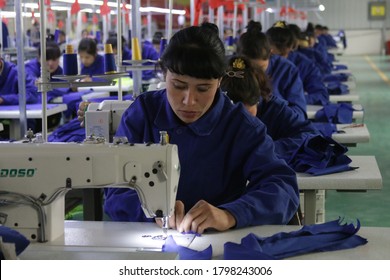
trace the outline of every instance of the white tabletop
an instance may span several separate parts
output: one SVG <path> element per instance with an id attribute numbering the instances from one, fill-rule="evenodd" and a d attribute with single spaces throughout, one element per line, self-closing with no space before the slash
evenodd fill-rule
<path id="1" fill-rule="evenodd" d="M 80 91 L 87 90 L 92 90 L 95 92 L 118 92 L 119 90 L 118 82 L 116 85 L 106 86 L 87 87 L 78 87 L 79 92 Z M 132 91 L 133 88 L 132 85 L 122 85 L 122 90 L 123 92 L 127 92 Z"/>
<path id="2" fill-rule="evenodd" d="M 347 144 L 368 143 L 370 139 L 370 134 L 367 128 L 366 124 L 337 124 L 337 132 L 332 134 L 332 139 L 342 144 L 349 145 Z"/>
<path id="3" fill-rule="evenodd" d="M 354 102 L 359 100 L 359 96 L 356 90 L 357 89 L 351 89 L 349 93 L 345 94 L 335 95 L 329 95 L 329 100 L 331 103 L 348 102 Z"/>
<path id="4" fill-rule="evenodd" d="M 289 259 L 300 259 L 307 260 L 326 259 L 330 260 L 337 259 L 344 259 L 348 260 L 357 259 L 390 259 L 390 228 L 370 227 L 366 228 L 362 227 L 357 234 L 368 240 L 367 244 L 352 249 L 344 250 L 339 250 L 331 252 L 326 252 L 306 254 Z M 300 229 L 298 226 L 260 226 L 258 227 L 251 227 L 237 230 L 233 230 L 222 233 L 207 233 L 200 237 L 196 237 L 189 247 L 192 249 L 199 250 L 203 250 L 212 243 L 213 253 L 213 257 L 217 259 L 223 257 L 223 244 L 228 241 L 240 243 L 242 238 L 246 236 L 250 233 L 254 233 L 258 236 L 267 237 L 279 232 L 288 232 Z"/>
<path id="5" fill-rule="evenodd" d="M 364 112 L 363 108 L 361 104 L 354 104 L 352 105 L 355 110 L 353 111 L 352 118 L 355 120 L 363 120 L 364 116 Z M 307 105 L 307 113 L 308 119 L 315 119 L 315 116 L 317 112 L 323 108 L 323 106 L 319 105 Z"/>
<path id="6" fill-rule="evenodd" d="M 0 106 L 0 118 L 3 119 L 19 119 L 20 115 L 19 106 L 15 106 L 13 105 L 9 106 L 5 105 L 1 105 L 3 106 Z M 27 118 L 35 118 L 37 119 L 42 118 L 42 106 L 40 105 L 32 104 L 35 106 L 29 105 L 26 106 L 26 112 Z M 47 107 L 47 111 L 46 109 L 47 116 L 50 116 L 67 110 L 67 105 L 65 104 L 48 104 Z"/>
<path id="7" fill-rule="evenodd" d="M 84 221 L 65 221 L 65 245 L 61 239 L 57 242 L 37 243 L 30 244 L 27 248 L 19 257 L 23 259 L 169 259 L 176 258 L 175 254 L 167 254 L 156 251 L 138 251 L 133 249 L 144 247 L 147 243 L 154 247 L 153 241 L 147 236 L 162 233 L 162 230 L 153 223 L 96 222 Z M 301 229 L 297 226 L 282 226 L 272 225 L 270 226 L 263 226 L 251 227 L 223 232 L 208 232 L 197 238 L 192 235 L 182 235 L 174 230 L 170 230 L 168 234 L 172 234 L 177 242 L 181 245 L 196 250 L 203 250 L 211 244 L 213 251 L 213 258 L 218 259 L 223 255 L 223 246 L 227 241 L 238 243 L 249 233 L 253 233 L 259 236 L 266 237 L 279 232 L 288 232 Z M 300 259 L 390 259 L 390 228 L 362 227 L 357 234 L 368 240 L 368 244 L 352 249 L 310 254 L 306 254 L 295 258 Z M 159 247 L 165 241 L 161 241 Z M 176 240 L 185 241 L 180 243 Z"/>
<path id="8" fill-rule="evenodd" d="M 299 189 L 304 190 L 377 190 L 382 189 L 383 185 L 382 177 L 378 165 L 374 156 L 349 156 L 352 161 L 349 166 L 360 168 L 349 171 L 318 176 L 314 176 L 304 173 L 298 173 L 297 176 Z"/>

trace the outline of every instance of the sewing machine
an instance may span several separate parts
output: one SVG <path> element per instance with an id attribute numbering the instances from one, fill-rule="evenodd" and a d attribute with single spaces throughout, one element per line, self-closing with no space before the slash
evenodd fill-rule
<path id="1" fill-rule="evenodd" d="M 175 203 L 180 170 L 177 147 L 166 142 L 162 135 L 162 144 L 132 144 L 126 143 L 126 139 L 115 140 L 115 144 L 107 144 L 97 138 L 90 138 L 82 144 L 70 143 L 0 143 L 0 224 L 16 229 L 32 241 L 44 242 L 53 240 L 64 234 L 64 197 L 66 192 L 71 189 L 82 188 L 99 188 L 110 187 L 135 189 L 140 199 L 143 210 L 146 216 L 150 218 L 161 217 L 165 222 L 173 212 Z"/>
<path id="2" fill-rule="evenodd" d="M 85 113 L 85 119 L 84 124 L 86 132 L 86 135 L 93 135 L 99 137 L 104 137 L 108 142 L 112 142 L 113 137 L 118 127 L 123 113 L 130 105 L 134 101 L 128 100 L 121 101 L 115 100 L 105 100 L 100 103 L 91 103 L 89 104 Z"/>

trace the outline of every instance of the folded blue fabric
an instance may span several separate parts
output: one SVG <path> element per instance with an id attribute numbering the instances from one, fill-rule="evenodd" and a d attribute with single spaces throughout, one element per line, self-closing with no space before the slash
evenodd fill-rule
<path id="1" fill-rule="evenodd" d="M 1 236 L 4 243 L 14 243 L 15 245 L 16 255 L 18 255 L 24 251 L 26 247 L 30 244 L 30 242 L 25 236 L 21 234 L 17 231 L 12 229 L 5 226 L 0 226 L 0 236 Z M 4 255 L 0 250 L 0 259 L 4 260 Z"/>
<path id="2" fill-rule="evenodd" d="M 356 228 L 353 224 L 342 224 L 342 220 L 338 219 L 327 223 L 305 226 L 300 230 L 287 233 L 281 232 L 265 238 L 259 237 L 251 233 L 242 239 L 240 244 L 229 242 L 225 243 L 224 250 L 224 259 L 228 260 L 249 259 L 282 259 L 307 253 L 331 251 L 352 248 L 368 243 L 366 239 L 356 235 L 360 228 L 360 223 L 358 220 Z"/>
<path id="3" fill-rule="evenodd" d="M 212 257 L 212 245 L 208 246 L 205 250 L 201 251 L 199 251 L 193 250 L 183 246 L 177 245 L 173 237 L 171 235 L 167 237 L 167 238 L 164 245 L 163 244 L 162 251 L 165 252 L 173 252 L 178 253 L 180 261 L 181 260 L 210 260 Z"/>
<path id="4" fill-rule="evenodd" d="M 83 142 L 86 136 L 85 135 L 85 128 L 80 126 L 80 121 L 76 118 L 66 123 L 59 127 L 55 130 L 48 136 L 48 142 Z"/>
<path id="5" fill-rule="evenodd" d="M 347 65 L 337 64 L 338 65 L 333 65 L 333 70 L 337 71 L 338 70 L 344 70 L 348 69 L 348 66 Z"/>
<path id="6" fill-rule="evenodd" d="M 322 133 L 320 134 L 326 137 L 332 137 L 332 134 L 336 132 L 337 132 L 337 127 L 335 124 L 331 123 L 316 122 L 312 122 L 312 124 L 318 132 Z"/>
<path id="7" fill-rule="evenodd" d="M 323 107 L 323 108 L 316 112 L 315 117 L 315 122 L 325 122 L 337 124 L 342 124 L 351 123 L 352 121 L 353 113 L 354 109 L 350 103 L 339 103 L 335 104 L 328 104 L 324 106 Z"/>
<path id="8" fill-rule="evenodd" d="M 349 166 L 351 159 L 345 154 L 348 150 L 348 148 L 342 145 L 331 138 L 320 135 L 308 135 L 299 148 L 293 153 L 287 163 L 297 172 L 302 172 L 317 176 L 351 170 L 355 168 Z"/>
<path id="9" fill-rule="evenodd" d="M 328 93 L 331 95 L 339 95 L 348 94 L 349 92 L 349 90 L 348 86 L 339 82 L 332 82 L 328 83 L 326 87 L 327 87 Z"/>
<path id="10" fill-rule="evenodd" d="M 335 74 L 329 74 L 324 77 L 323 82 L 343 82 L 348 81 L 350 74 L 344 73 L 339 73 Z"/>

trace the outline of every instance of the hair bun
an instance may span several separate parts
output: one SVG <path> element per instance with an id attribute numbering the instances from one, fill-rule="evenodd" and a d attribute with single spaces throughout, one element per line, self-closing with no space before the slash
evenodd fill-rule
<path id="1" fill-rule="evenodd" d="M 201 24 L 201 27 L 209 30 L 213 32 L 218 35 L 219 35 L 219 29 L 217 25 L 213 23 L 207 22 L 205 22 Z"/>

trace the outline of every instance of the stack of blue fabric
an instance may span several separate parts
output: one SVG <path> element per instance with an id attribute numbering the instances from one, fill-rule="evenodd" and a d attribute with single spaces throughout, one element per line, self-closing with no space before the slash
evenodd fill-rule
<path id="1" fill-rule="evenodd" d="M 281 232 L 268 237 L 260 237 L 252 233 L 241 239 L 241 243 L 226 242 L 224 245 L 224 251 L 223 258 L 227 260 L 276 260 L 316 252 L 332 251 L 353 248 L 367 243 L 367 240 L 356 234 L 360 228 L 360 224 L 358 220 L 356 228 L 353 224 L 342 224 L 342 219 L 327 222 L 327 223 L 305 226 L 299 230 L 291 232 Z M 163 252 L 177 252 L 180 260 L 203 260 L 212 258 L 212 249 L 211 245 L 202 251 L 193 250 L 176 244 L 171 235 L 163 247 Z"/>

